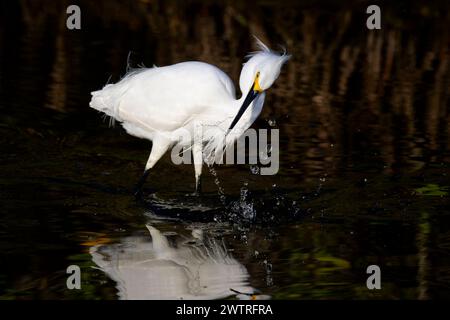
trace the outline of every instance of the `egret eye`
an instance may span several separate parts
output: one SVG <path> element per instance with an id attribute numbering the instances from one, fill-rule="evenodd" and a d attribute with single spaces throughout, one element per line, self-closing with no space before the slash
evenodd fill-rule
<path id="1" fill-rule="evenodd" d="M 256 78 L 259 78 L 260 74 L 259 70 L 256 74 Z"/>

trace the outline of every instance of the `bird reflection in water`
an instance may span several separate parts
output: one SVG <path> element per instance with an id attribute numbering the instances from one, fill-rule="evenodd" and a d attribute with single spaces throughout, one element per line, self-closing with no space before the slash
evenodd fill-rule
<path id="1" fill-rule="evenodd" d="M 121 243 L 109 245 L 98 245 L 91 247 L 90 252 L 93 262 L 112 279 L 117 283 L 119 299 L 217 299 L 229 297 L 238 293 L 237 298 L 258 298 L 253 294 L 256 290 L 248 285 L 249 275 L 245 267 L 229 254 L 224 244 L 213 238 L 206 236 L 201 229 L 193 229 L 191 240 L 176 240 L 174 244 L 169 239 L 153 226 L 147 225 L 151 238 L 135 237 L 124 238 Z"/>

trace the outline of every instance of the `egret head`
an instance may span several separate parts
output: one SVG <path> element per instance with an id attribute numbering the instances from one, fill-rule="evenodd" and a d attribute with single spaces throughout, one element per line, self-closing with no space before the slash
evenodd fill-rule
<path id="1" fill-rule="evenodd" d="M 283 65 L 291 56 L 285 53 L 278 53 L 271 50 L 263 43 L 258 39 L 256 37 L 257 45 L 260 51 L 253 52 L 248 55 L 249 60 L 245 63 L 241 73 L 240 84 L 241 91 L 245 94 L 253 83 L 255 84 L 255 88 L 261 91 L 264 91 L 271 87 L 280 74 L 281 68 Z"/>
<path id="2" fill-rule="evenodd" d="M 291 56 L 285 52 L 280 54 L 271 50 L 263 43 L 259 39 L 255 37 L 259 50 L 248 55 L 249 59 L 244 65 L 241 73 L 239 82 L 241 91 L 245 98 L 245 99 L 238 113 L 230 126 L 229 130 L 233 129 L 233 128 L 239 120 L 242 115 L 254 99 L 260 94 L 271 87 L 280 74 L 281 68 L 283 65 Z"/>

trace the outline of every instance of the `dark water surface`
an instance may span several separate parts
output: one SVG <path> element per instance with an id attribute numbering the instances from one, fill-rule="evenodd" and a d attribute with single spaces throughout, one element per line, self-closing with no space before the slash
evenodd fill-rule
<path id="1" fill-rule="evenodd" d="M 450 217 L 448 196 L 450 183 L 449 90 L 450 81 L 449 8 L 445 1 L 432 4 L 403 2 L 382 6 L 382 31 L 368 31 L 365 26 L 367 2 L 339 5 L 326 1 L 304 3 L 269 1 L 233 3 L 224 0 L 216 4 L 188 1 L 181 5 L 171 1 L 81 1 L 82 29 L 76 32 L 65 29 L 67 1 L 21 1 L 0 3 L 0 299 L 224 298 L 243 298 L 231 290 L 258 293 L 257 298 L 290 299 L 407 299 L 450 298 Z M 274 48 L 282 43 L 293 56 L 267 95 L 264 111 L 253 127 L 280 129 L 280 172 L 274 176 L 259 176 L 247 165 L 223 165 L 204 175 L 204 194 L 200 199 L 189 195 L 195 186 L 192 166 L 174 166 L 167 155 L 151 173 L 143 201 L 135 201 L 130 190 L 142 172 L 152 143 L 127 135 L 121 127 L 110 128 L 100 114 L 88 108 L 91 91 L 99 89 L 110 79 L 116 82 L 125 72 L 129 51 L 132 64 L 165 65 L 186 60 L 202 60 L 219 66 L 237 83 L 244 55 L 252 50 L 252 33 Z M 382 290 L 369 291 L 366 287 L 366 267 L 372 264 L 381 266 Z M 82 291 L 66 289 L 66 268 L 76 263 L 82 271 Z"/>

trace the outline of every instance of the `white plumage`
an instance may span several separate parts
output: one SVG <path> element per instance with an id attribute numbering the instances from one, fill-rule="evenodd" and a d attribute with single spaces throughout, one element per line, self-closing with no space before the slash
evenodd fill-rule
<path id="1" fill-rule="evenodd" d="M 139 190 L 150 170 L 167 150 L 175 145 L 192 148 L 194 159 L 196 182 L 196 191 L 199 187 L 203 160 L 211 163 L 227 144 L 231 143 L 250 127 L 261 112 L 265 96 L 265 90 L 269 88 L 279 75 L 281 66 L 289 59 L 290 55 L 274 53 L 258 39 L 257 41 L 260 51 L 252 53 L 242 69 L 239 82 L 242 95 L 241 99 L 236 99 L 234 86 L 230 78 L 218 68 L 209 64 L 195 61 L 178 63 L 170 66 L 138 69 L 130 72 L 116 84 L 108 84 L 101 90 L 92 92 L 90 107 L 100 111 L 120 122 L 129 134 L 152 141 L 152 148 L 143 176 L 138 184 Z M 202 137 L 194 139 L 200 127 Z"/>
<path id="2" fill-rule="evenodd" d="M 120 244 L 99 245 L 91 247 L 89 251 L 95 264 L 112 279 L 117 283 L 118 294 L 120 299 L 126 300 L 173 299 L 222 299 L 233 295 L 233 290 L 246 293 L 254 293 L 255 289 L 248 284 L 249 274 L 245 267 L 229 254 L 225 245 L 213 238 L 203 236 L 203 231 L 199 229 L 192 230 L 192 240 L 196 240 L 196 245 L 186 245 L 186 239 L 180 240 L 176 238 L 175 247 L 158 229 L 148 225 L 147 227 L 150 233 L 152 242 L 139 238 L 125 238 Z"/>

